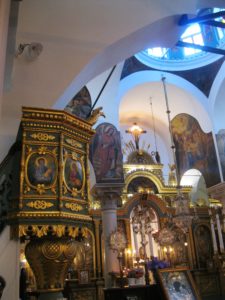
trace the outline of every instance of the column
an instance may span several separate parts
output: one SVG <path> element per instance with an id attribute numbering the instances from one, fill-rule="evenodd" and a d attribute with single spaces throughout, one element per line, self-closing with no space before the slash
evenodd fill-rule
<path id="1" fill-rule="evenodd" d="M 192 269 L 197 267 L 196 255 L 194 243 L 194 240 L 193 233 L 191 225 L 190 227 L 187 234 L 186 233 L 186 238 L 187 246 L 184 247 L 187 248 L 187 260 L 188 266 Z"/>
<path id="2" fill-rule="evenodd" d="M 218 213 L 216 213 L 216 219 L 218 234 L 219 240 L 220 250 L 222 254 L 224 251 L 224 245 L 222 233 L 220 221 Z"/>
<path id="3" fill-rule="evenodd" d="M 133 262 L 133 253 L 131 237 L 130 222 L 130 220 L 128 219 L 123 220 L 125 221 L 126 234 L 127 242 L 127 247 L 130 251 L 130 254 L 128 251 L 126 258 L 127 256 L 127 266 L 130 267 L 132 266 Z"/>
<path id="4" fill-rule="evenodd" d="M 217 244 L 215 232 L 213 219 L 212 218 L 212 213 L 210 209 L 209 210 L 210 221 L 212 236 L 213 246 L 214 254 L 217 254 L 218 253 L 218 249 Z"/>
<path id="5" fill-rule="evenodd" d="M 222 215 L 222 219 L 223 223 L 221 224 L 223 224 L 222 229 L 223 232 L 225 232 L 225 207 L 223 204 Z"/>
<path id="6" fill-rule="evenodd" d="M 96 184 L 93 190 L 93 193 L 96 198 L 97 196 L 101 203 L 102 220 L 103 238 L 105 247 L 104 252 L 105 259 L 104 266 L 104 271 L 105 287 L 108 288 L 113 286 L 112 276 L 109 274 L 112 272 L 120 273 L 118 255 L 118 253 L 109 248 L 109 240 L 110 236 L 113 232 L 117 230 L 117 204 L 120 199 L 122 184 L 113 186 L 108 184 Z"/>
<path id="7" fill-rule="evenodd" d="M 131 237 L 130 225 L 130 221 L 129 219 L 125 219 L 126 232 L 128 248 L 132 249 L 130 248 L 132 248 Z"/>
<path id="8" fill-rule="evenodd" d="M 102 273 L 101 266 L 101 259 L 100 248 L 101 250 L 100 243 L 100 235 L 99 228 L 100 220 L 94 220 L 95 228 L 96 245 L 96 249 L 97 265 L 97 271 L 96 273 L 97 277 L 101 277 L 101 271 Z"/>
<path id="9" fill-rule="evenodd" d="M 150 231 L 148 234 L 149 244 L 150 252 L 150 256 L 154 256 L 154 251 L 153 244 L 152 235 Z"/>

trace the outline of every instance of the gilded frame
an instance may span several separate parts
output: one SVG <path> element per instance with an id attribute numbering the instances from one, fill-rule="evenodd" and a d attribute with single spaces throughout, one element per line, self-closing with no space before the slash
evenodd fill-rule
<path id="1" fill-rule="evenodd" d="M 196 286 L 193 279 L 191 274 L 188 268 L 182 267 L 178 268 L 159 269 L 157 270 L 159 281 L 164 293 L 165 297 L 166 300 L 175 300 L 179 299 L 186 300 L 184 299 L 193 300 L 201 300 L 200 296 L 196 288 Z"/>
<path id="2" fill-rule="evenodd" d="M 78 194 L 83 194 L 84 189 L 86 180 L 86 177 L 84 163 L 84 156 L 79 157 L 76 153 L 72 152 L 74 153 L 66 153 L 63 164 L 63 171 L 62 173 L 64 185 L 65 185 L 64 189 L 64 193 L 65 195 L 68 191 L 73 195 L 71 196 L 75 196 Z M 66 171 L 67 165 L 69 165 L 69 159 L 72 163 L 70 165 L 70 169 L 74 163 L 76 167 L 76 168 L 80 170 L 81 172 L 82 179 L 81 180 L 81 184 L 76 187 L 76 184 L 74 184 L 74 186 L 70 183 L 67 176 L 65 175 Z M 80 165 L 80 167 L 77 166 Z"/>
<path id="3" fill-rule="evenodd" d="M 35 190 L 40 194 L 42 194 L 47 190 L 51 189 L 54 192 L 58 176 L 58 165 L 57 158 L 55 152 L 56 151 L 50 151 L 50 150 L 46 148 L 42 150 L 41 148 L 32 150 L 30 147 L 29 152 L 29 153 L 26 158 L 25 163 L 25 181 L 27 185 L 27 187 L 25 187 L 24 193 L 27 193 L 31 188 Z M 34 177 L 38 175 L 33 174 L 29 174 L 31 168 L 33 172 L 37 171 L 37 167 L 38 160 L 40 164 L 40 160 L 44 161 L 45 172 L 48 172 L 48 167 L 50 171 L 50 163 L 54 167 L 51 173 L 53 173 L 53 175 L 51 179 L 49 176 L 49 180 L 43 181 L 39 178 Z M 49 159 L 50 157 L 50 161 L 49 163 Z M 37 180 L 36 184 L 35 180 Z"/>

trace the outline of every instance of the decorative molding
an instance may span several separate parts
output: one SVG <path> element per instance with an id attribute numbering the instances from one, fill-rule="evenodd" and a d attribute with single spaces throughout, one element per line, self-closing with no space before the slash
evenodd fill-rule
<path id="1" fill-rule="evenodd" d="M 60 218 L 72 220 L 92 221 L 92 218 L 88 215 L 72 213 L 65 212 L 59 211 L 25 211 L 27 212 L 21 211 L 23 212 L 15 213 L 9 213 L 8 216 L 8 220 L 20 218 L 23 219 L 23 218 L 28 219 L 33 219 L 46 218 L 49 222 L 49 218 Z"/>
<path id="2" fill-rule="evenodd" d="M 30 136 L 34 139 L 36 139 L 40 141 L 51 141 L 55 139 L 55 136 L 51 135 L 50 135 L 46 133 L 39 132 L 39 133 L 30 134 L 32 135 Z"/>
<path id="3" fill-rule="evenodd" d="M 65 203 L 65 206 L 66 208 L 71 210 L 72 211 L 77 211 L 75 212 L 80 211 L 84 208 L 80 205 L 75 203 Z"/>
<path id="4" fill-rule="evenodd" d="M 47 202 L 43 200 L 35 200 L 37 201 L 33 201 L 26 204 L 26 206 L 39 210 L 39 209 L 44 210 L 53 206 L 55 204 L 50 203 L 52 202 Z"/>
<path id="5" fill-rule="evenodd" d="M 83 147 L 84 146 L 80 143 L 72 139 L 66 138 L 65 140 L 69 145 L 77 147 L 82 149 Z"/>
<path id="6" fill-rule="evenodd" d="M 29 126 L 35 126 L 35 122 L 39 122 L 41 120 L 47 121 L 48 123 L 52 123 L 54 124 L 54 128 L 60 128 L 60 126 L 55 124 L 57 123 L 55 122 L 61 122 L 65 124 L 64 128 L 67 124 L 75 126 L 74 125 L 81 128 L 82 130 L 87 131 L 87 134 L 89 134 L 93 135 L 94 131 L 91 124 L 84 120 L 80 120 L 76 117 L 71 115 L 68 113 L 64 111 L 55 110 L 51 109 L 51 110 L 33 108 L 27 107 L 23 107 L 23 112 L 22 121 L 25 122 L 31 122 Z"/>
<path id="7" fill-rule="evenodd" d="M 87 237 L 90 230 L 86 227 L 82 227 L 80 231 L 80 226 L 60 225 L 34 225 L 28 224 L 30 225 L 19 225 L 18 228 L 18 237 L 29 236 L 35 236 L 39 238 L 41 238 L 48 235 L 48 234 L 54 236 L 61 238 L 61 237 L 68 236 L 72 238 L 76 238 L 80 233 L 85 237 Z M 14 230 L 13 234 L 15 235 L 16 231 Z"/>

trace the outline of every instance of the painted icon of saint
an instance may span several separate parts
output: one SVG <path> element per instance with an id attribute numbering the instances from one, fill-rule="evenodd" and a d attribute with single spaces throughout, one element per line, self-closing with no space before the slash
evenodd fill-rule
<path id="1" fill-rule="evenodd" d="M 81 189 L 82 185 L 82 176 L 78 166 L 78 162 L 74 161 L 72 161 L 71 165 L 70 163 L 69 179 L 69 183 L 71 187 L 76 188 L 79 190 Z"/>
<path id="2" fill-rule="evenodd" d="M 36 158 L 35 162 L 34 179 L 35 183 L 38 184 L 50 184 L 52 180 L 53 172 L 52 168 L 49 165 L 47 161 L 46 157 L 42 156 L 37 158 Z"/>

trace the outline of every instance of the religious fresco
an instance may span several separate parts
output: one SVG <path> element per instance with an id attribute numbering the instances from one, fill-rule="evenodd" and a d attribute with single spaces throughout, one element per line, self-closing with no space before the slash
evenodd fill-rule
<path id="1" fill-rule="evenodd" d="M 188 169 L 195 169 L 199 170 L 202 174 L 206 182 L 207 187 L 212 186 L 220 182 L 220 178 L 218 165 L 215 148 L 213 140 L 212 133 L 204 133 L 201 128 L 197 120 L 191 116 L 187 114 L 179 114 L 172 120 L 171 125 L 174 143 L 175 144 L 177 163 L 178 167 L 181 177 Z"/>
<path id="2" fill-rule="evenodd" d="M 95 173 L 97 182 L 123 182 L 123 158 L 121 148 L 121 144 L 120 135 L 119 131 L 117 131 L 116 127 L 109 123 L 101 123 L 96 129 L 96 133 L 92 139 L 90 146 L 90 160 L 93 166 Z"/>
<path id="3" fill-rule="evenodd" d="M 87 119 L 90 113 L 92 104 L 91 103 L 91 97 L 87 88 L 85 87 L 83 87 L 78 94 L 76 94 L 73 98 L 68 104 L 65 108 L 65 112 L 66 111 L 82 119 Z"/>
<path id="4" fill-rule="evenodd" d="M 217 144 L 219 155 L 220 160 L 222 169 L 223 177 L 224 179 L 225 177 L 225 129 L 221 129 L 216 135 Z"/>

